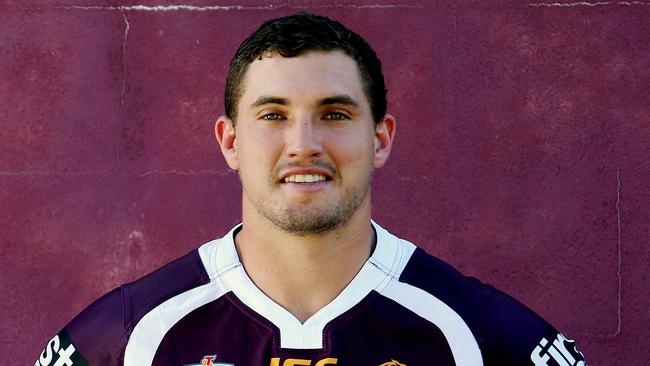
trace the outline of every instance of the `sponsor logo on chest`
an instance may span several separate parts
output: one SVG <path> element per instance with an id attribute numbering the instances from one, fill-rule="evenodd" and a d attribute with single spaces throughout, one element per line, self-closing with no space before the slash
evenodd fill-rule
<path id="1" fill-rule="evenodd" d="M 378 366 L 408 366 L 405 364 L 403 364 L 393 359 L 391 359 L 391 361 L 383 363 L 380 365 Z"/>
<path id="2" fill-rule="evenodd" d="M 295 358 L 291 358 L 283 359 L 279 357 L 276 357 L 271 359 L 269 366 L 319 366 L 336 365 L 339 359 L 335 358 L 326 358 L 318 360 L 301 359 Z M 403 364 L 393 359 L 388 362 L 383 363 L 378 366 L 408 366 L 405 364 Z"/>
<path id="3" fill-rule="evenodd" d="M 269 366 L 321 366 L 336 365 L 339 359 L 335 358 L 326 358 L 318 360 L 314 360 L 294 358 L 289 358 L 283 359 L 279 357 L 275 357 L 271 359 Z"/>
<path id="4" fill-rule="evenodd" d="M 200 363 L 186 364 L 183 366 L 235 366 L 234 363 L 220 362 L 215 361 L 217 357 L 216 353 L 215 355 L 207 355 L 203 357 Z"/>

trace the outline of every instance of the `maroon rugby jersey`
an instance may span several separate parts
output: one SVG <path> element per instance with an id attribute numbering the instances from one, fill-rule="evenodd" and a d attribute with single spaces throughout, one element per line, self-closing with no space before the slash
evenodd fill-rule
<path id="1" fill-rule="evenodd" d="M 472 366 L 489 365 L 584 366 L 583 355 L 575 350 L 574 342 L 566 339 L 536 314 L 505 294 L 472 278 L 464 277 L 451 267 L 408 242 L 391 234 L 373 222 L 377 237 L 376 249 L 349 285 L 329 304 L 302 323 L 258 289 L 246 274 L 236 251 L 233 238 L 240 225 L 221 238 L 210 242 L 143 278 L 111 291 L 84 310 L 47 344 L 34 366 L 171 366 L 295 366 L 357 365 L 366 366 Z"/>

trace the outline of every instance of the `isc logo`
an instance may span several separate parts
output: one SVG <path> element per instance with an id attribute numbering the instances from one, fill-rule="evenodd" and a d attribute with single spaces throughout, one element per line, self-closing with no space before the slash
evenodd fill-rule
<path id="1" fill-rule="evenodd" d="M 335 358 L 327 358 L 317 361 L 308 360 L 304 359 L 296 359 L 292 358 L 286 359 L 282 362 L 280 357 L 276 357 L 271 359 L 270 366 L 319 366 L 336 365 L 338 360 Z"/>
<path id="2" fill-rule="evenodd" d="M 575 341 L 566 339 L 563 335 L 558 333 L 557 338 L 551 343 L 545 338 L 542 339 L 531 354 L 531 360 L 535 366 L 547 366 L 551 365 L 572 366 L 585 366 L 583 354 L 575 349 Z M 555 361 L 549 363 L 551 360 Z"/>

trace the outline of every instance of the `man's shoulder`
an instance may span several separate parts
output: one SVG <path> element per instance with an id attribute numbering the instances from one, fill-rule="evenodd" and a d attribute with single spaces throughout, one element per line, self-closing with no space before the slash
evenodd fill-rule
<path id="1" fill-rule="evenodd" d="M 126 325 L 127 329 L 131 327 L 145 314 L 152 308 L 179 294 L 209 282 L 209 277 L 206 271 L 198 249 L 194 249 L 187 254 L 168 263 L 137 280 L 122 286 L 122 295 L 125 306 L 125 319 L 129 319 Z"/>
<path id="2" fill-rule="evenodd" d="M 135 324 L 147 313 L 152 309 L 177 295 L 204 284 L 210 281 L 198 249 L 194 249 L 185 255 L 174 260 L 156 269 L 152 272 L 134 281 L 124 284 L 100 298 L 85 309 L 67 327 L 84 326 L 90 323 L 101 314 L 112 314 L 121 321 L 125 333 L 129 333 Z"/>
<path id="3" fill-rule="evenodd" d="M 552 326 L 536 313 L 511 296 L 475 278 L 464 275 L 451 265 L 418 247 L 413 252 L 399 277 L 399 282 L 416 288 L 429 294 L 431 304 L 442 304 L 460 317 L 470 330 L 480 347 L 484 364 L 518 363 L 524 360 L 537 364 L 538 360 L 557 358 L 549 347 L 551 343 L 564 354 L 570 365 L 581 365 L 584 358 L 575 348 L 575 342 L 568 340 Z M 428 298 L 422 295 L 421 299 Z"/>
<path id="4" fill-rule="evenodd" d="M 427 252 L 418 245 L 422 243 L 413 243 L 405 239 L 398 237 L 375 223 L 375 228 L 379 234 L 378 238 L 382 242 L 383 262 L 385 267 L 390 267 L 400 282 L 419 288 L 444 301 L 454 299 L 464 302 L 468 299 L 486 294 L 486 290 L 494 290 L 489 286 L 484 284 L 472 277 L 465 276 L 450 264 Z M 374 253 L 372 257 L 376 257 L 378 253 Z M 396 249 L 386 250 L 391 247 Z"/>
<path id="5" fill-rule="evenodd" d="M 43 365 L 50 364 L 62 357 L 75 361 L 73 365 L 95 364 L 120 365 L 124 352 L 124 348 L 134 327 L 150 311 L 173 297 L 209 282 L 210 280 L 203 264 L 198 248 L 181 257 L 132 282 L 124 284 L 107 293 L 89 305 L 74 318 L 54 337 L 48 343 L 38 362 Z"/>
<path id="6" fill-rule="evenodd" d="M 475 332 L 480 332 L 486 329 L 490 330 L 502 328 L 506 321 L 510 330 L 538 328 L 538 333 L 544 333 L 549 329 L 549 324 L 533 311 L 511 296 L 473 277 L 465 275 L 448 263 L 428 253 L 421 248 L 417 248 L 399 277 L 399 281 L 418 288 L 428 293 L 445 304 L 462 317 Z"/>
<path id="7" fill-rule="evenodd" d="M 485 284 L 473 277 L 465 275 L 453 266 L 441 259 L 427 252 L 419 246 L 414 251 L 403 271 L 401 273 L 399 279 L 400 281 L 419 288 L 441 299 L 450 299 L 456 297 L 460 300 L 464 301 L 485 295 L 494 288 Z"/>

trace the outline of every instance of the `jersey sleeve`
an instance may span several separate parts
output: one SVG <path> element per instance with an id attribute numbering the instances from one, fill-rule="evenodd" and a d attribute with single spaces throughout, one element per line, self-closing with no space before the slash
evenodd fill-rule
<path id="1" fill-rule="evenodd" d="M 94 302 L 80 313 L 56 335 L 49 340 L 34 366 L 121 366 L 124 346 L 126 338 L 124 316 L 124 304 L 122 294 L 122 288 L 117 288 Z"/>
<path id="2" fill-rule="evenodd" d="M 474 278 L 464 276 L 451 266 L 437 258 L 427 254 L 421 249 L 417 249 L 412 256 L 402 274 L 400 280 L 425 290 L 442 301 L 456 312 L 470 328 L 481 351 L 484 366 L 584 366 L 585 362 L 582 354 L 576 350 L 574 342 L 566 338 L 540 316 L 518 301 L 506 294 Z"/>
<path id="3" fill-rule="evenodd" d="M 585 366 L 584 355 L 576 349 L 574 341 L 568 339 L 541 317 L 518 301 L 504 293 L 474 279 L 470 279 L 478 289 L 479 298 L 483 299 L 480 303 L 480 316 L 475 317 L 473 327 L 481 341 L 485 365 L 550 366 Z"/>

